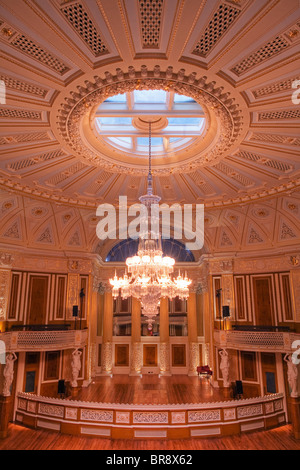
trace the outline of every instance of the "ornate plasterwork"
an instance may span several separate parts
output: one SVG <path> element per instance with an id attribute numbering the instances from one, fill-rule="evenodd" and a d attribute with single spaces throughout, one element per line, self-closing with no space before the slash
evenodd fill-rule
<path id="1" fill-rule="evenodd" d="M 160 373 L 165 373 L 170 371 L 170 344 L 168 343 L 160 343 L 159 358 L 160 369 Z"/>
<path id="2" fill-rule="evenodd" d="M 107 342 L 102 345 L 102 362 L 101 360 L 102 366 L 102 372 L 110 374 L 112 370 L 113 360 L 113 348 L 112 343 L 108 342 Z"/>
<path id="3" fill-rule="evenodd" d="M 171 414 L 171 418 L 172 424 L 185 424 L 186 420 L 185 412 L 184 411 L 182 412 L 172 412 Z"/>
<path id="4" fill-rule="evenodd" d="M 72 318 L 72 310 L 74 305 L 79 305 L 79 283 L 80 281 L 79 274 L 70 274 L 69 272 L 68 276 L 67 297 L 67 318 L 70 319 Z"/>
<path id="5" fill-rule="evenodd" d="M 81 410 L 80 416 L 82 420 L 91 421 L 109 422 L 109 423 L 113 422 L 113 411 L 99 410 L 91 410 L 87 409 L 85 410 Z"/>
<path id="6" fill-rule="evenodd" d="M 137 89 L 168 90 L 191 97 L 205 109 L 212 113 L 218 124 L 217 137 L 209 149 L 204 149 L 201 153 L 191 160 L 177 164 L 172 167 L 172 173 L 191 171 L 199 167 L 218 163 L 233 146 L 237 144 L 237 140 L 242 130 L 242 119 L 239 108 L 234 99 L 230 97 L 230 93 L 225 91 L 223 87 L 217 87 L 215 82 L 208 82 L 206 76 L 196 80 L 194 75 L 186 76 L 183 69 L 176 74 L 170 66 L 165 73 L 157 65 L 152 72 L 143 66 L 140 71 L 136 71 L 132 66 L 126 74 L 118 68 L 116 76 L 107 72 L 104 81 L 97 76 L 94 83 L 89 82 L 83 87 L 78 86 L 76 91 L 70 92 L 70 97 L 65 99 L 65 103 L 61 107 L 58 119 L 58 129 L 64 143 L 83 161 L 114 173 L 130 173 L 141 176 L 146 175 L 148 170 L 146 165 L 145 167 L 136 165 L 130 168 L 127 162 L 110 158 L 86 145 L 86 140 L 82 135 L 82 120 L 91 120 L 96 108 L 110 96 L 131 92 Z M 164 176 L 170 174 L 170 166 L 158 167 L 153 165 L 153 175 Z"/>
<path id="7" fill-rule="evenodd" d="M 252 405 L 243 407 L 239 407 L 237 413 L 238 418 L 245 418 L 245 417 L 261 415 L 263 414 L 263 409 L 262 404 L 258 404 L 256 405 Z"/>
<path id="8" fill-rule="evenodd" d="M 131 375 L 133 375 L 140 374 L 142 369 L 142 343 L 140 342 L 135 342 L 132 344 L 130 362 Z"/>
<path id="9" fill-rule="evenodd" d="M 8 303 L 9 301 L 10 285 L 11 275 L 11 271 L 7 269 L 0 269 L 0 320 L 6 320 Z"/>
<path id="10" fill-rule="evenodd" d="M 41 414 L 63 418 L 64 414 L 64 407 L 45 403 L 40 403 L 39 406 L 39 413 Z"/>
<path id="11" fill-rule="evenodd" d="M 295 321 L 298 322 L 300 321 L 300 268 L 296 269 L 292 269 L 291 274 L 291 281 L 292 287 L 293 299 L 295 314 Z"/>
<path id="12" fill-rule="evenodd" d="M 212 421 L 220 421 L 221 419 L 221 414 L 220 410 L 206 410 L 204 411 L 192 411 L 188 412 L 188 422 L 191 423 L 203 422 Z"/>
<path id="13" fill-rule="evenodd" d="M 168 423 L 168 412 L 134 412 L 133 415 L 133 423 L 135 424 L 139 424 L 143 423 L 148 424 L 164 424 Z"/>
<path id="14" fill-rule="evenodd" d="M 199 365 L 199 344 L 197 343 L 190 343 L 189 346 L 189 374 L 195 374 L 197 370 L 197 366 Z"/>

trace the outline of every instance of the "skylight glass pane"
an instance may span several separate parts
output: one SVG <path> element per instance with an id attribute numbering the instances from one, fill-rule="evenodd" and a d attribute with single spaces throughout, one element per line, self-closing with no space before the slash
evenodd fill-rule
<path id="1" fill-rule="evenodd" d="M 135 90 L 134 93 L 134 98 L 136 103 L 166 103 L 166 92 L 162 90 Z"/>
<path id="2" fill-rule="evenodd" d="M 100 117 L 99 120 L 100 124 L 105 126 L 110 125 L 131 125 L 132 121 L 131 118 L 123 117 Z"/>
<path id="3" fill-rule="evenodd" d="M 131 144 L 132 139 L 129 137 L 119 137 L 115 140 L 118 140 L 122 142 L 123 143 Z"/>
<path id="4" fill-rule="evenodd" d="M 195 102 L 195 100 L 194 99 L 183 95 L 175 94 L 174 97 L 174 101 L 175 103 L 182 102 Z"/>
<path id="5" fill-rule="evenodd" d="M 199 126 L 201 122 L 201 118 L 168 118 L 169 125 L 182 126 L 180 127 L 191 126 Z"/>
<path id="6" fill-rule="evenodd" d="M 123 103 L 126 102 L 126 94 L 119 94 L 117 95 L 116 95 L 112 97 L 107 98 L 105 102 L 112 102 L 121 103 L 119 102 Z"/>
<path id="7" fill-rule="evenodd" d="M 149 147 L 149 138 L 147 137 L 140 137 L 137 139 L 138 145 L 145 146 Z M 154 146 L 162 145 L 163 141 L 163 139 L 158 137 L 156 138 L 152 138 L 151 141 L 151 147 Z"/>
<path id="8" fill-rule="evenodd" d="M 129 137 L 110 137 L 106 139 L 113 144 L 124 148 L 131 148 L 132 146 L 132 139 Z"/>

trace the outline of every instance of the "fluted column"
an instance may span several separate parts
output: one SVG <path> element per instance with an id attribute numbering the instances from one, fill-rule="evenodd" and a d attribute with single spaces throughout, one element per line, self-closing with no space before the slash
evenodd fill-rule
<path id="1" fill-rule="evenodd" d="M 169 317 L 168 298 L 162 298 L 160 304 L 160 338 L 159 359 L 160 375 L 171 375 L 170 368 L 170 353 L 169 330 Z"/>
<path id="2" fill-rule="evenodd" d="M 113 326 L 113 300 L 111 291 L 106 291 L 104 294 L 103 319 L 103 325 L 102 348 L 102 357 L 101 361 L 102 369 L 102 374 L 107 375 L 111 375 L 112 371 L 113 361 L 112 362 L 113 354 L 112 348 Z"/>
<path id="3" fill-rule="evenodd" d="M 131 344 L 130 367 L 130 376 L 140 376 L 142 367 L 142 355 L 141 332 L 141 308 L 140 301 L 134 297 L 132 298 L 131 321 Z"/>
<path id="4" fill-rule="evenodd" d="M 187 303 L 188 325 L 189 354 L 189 375 L 197 375 L 197 367 L 199 364 L 199 347 L 197 333 L 197 309 L 196 296 L 196 292 L 190 292 L 190 294 Z"/>

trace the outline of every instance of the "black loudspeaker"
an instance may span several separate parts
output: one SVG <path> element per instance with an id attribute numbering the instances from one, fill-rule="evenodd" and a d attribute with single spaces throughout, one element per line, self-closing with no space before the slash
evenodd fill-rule
<path id="1" fill-rule="evenodd" d="M 73 317 L 78 317 L 78 307 L 79 306 L 75 305 L 73 307 Z"/>
<path id="2" fill-rule="evenodd" d="M 242 381 L 236 381 L 236 394 L 239 395 L 243 395 L 243 386 Z"/>
<path id="3" fill-rule="evenodd" d="M 65 380 L 59 380 L 58 383 L 58 394 L 65 394 Z"/>
<path id="4" fill-rule="evenodd" d="M 230 317 L 230 310 L 229 306 L 223 306 L 222 309 L 223 314 L 223 318 L 228 317 Z"/>

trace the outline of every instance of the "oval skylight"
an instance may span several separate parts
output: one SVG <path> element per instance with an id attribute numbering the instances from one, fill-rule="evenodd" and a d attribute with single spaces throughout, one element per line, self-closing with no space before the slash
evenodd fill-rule
<path id="1" fill-rule="evenodd" d="M 151 115 L 151 120 L 155 121 L 152 127 L 152 153 L 154 157 L 170 153 L 190 145 L 202 135 L 205 125 L 205 117 L 202 107 L 190 97 L 160 90 L 137 90 L 109 98 L 99 106 L 95 116 L 95 132 L 104 139 L 105 143 L 118 150 L 129 152 L 132 156 L 137 155 L 146 156 L 149 149 L 149 126 L 146 121 Z"/>

